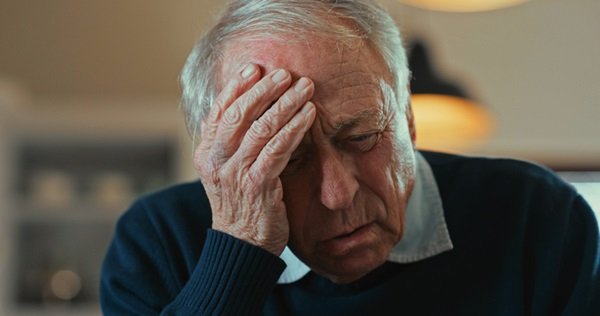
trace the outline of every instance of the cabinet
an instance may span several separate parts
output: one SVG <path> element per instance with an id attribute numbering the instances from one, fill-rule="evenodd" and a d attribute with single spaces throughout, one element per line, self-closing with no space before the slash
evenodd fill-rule
<path id="1" fill-rule="evenodd" d="M 183 166 L 188 146 L 182 127 L 183 122 L 175 106 L 147 105 L 121 107 L 105 101 L 100 103 L 104 107 L 80 107 L 76 106 L 42 107 L 49 110 L 39 110 L 19 114 L 15 124 L 11 124 L 10 133 L 3 136 L 4 150 L 1 154 L 5 179 L 4 196 L 11 197 L 1 204 L 0 214 L 4 222 L 0 232 L 7 241 L 0 255 L 5 277 L 1 279 L 4 305 L 0 303 L 0 315 L 99 315 L 98 294 L 100 266 L 118 217 L 136 197 L 186 178 L 189 168 Z"/>

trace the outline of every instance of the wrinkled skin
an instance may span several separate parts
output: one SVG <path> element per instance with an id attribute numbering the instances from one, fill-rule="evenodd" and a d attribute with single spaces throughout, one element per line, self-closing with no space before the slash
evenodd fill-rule
<path id="1" fill-rule="evenodd" d="M 195 165 L 206 188 L 213 212 L 213 228 L 229 234 L 279 255 L 288 244 L 295 254 L 315 271 L 337 283 L 345 283 L 355 281 L 385 262 L 392 248 L 402 238 L 404 211 L 414 184 L 415 163 L 414 148 L 415 133 L 410 108 L 405 112 L 398 109 L 395 99 L 386 103 L 379 80 L 390 82 L 390 75 L 380 57 L 361 41 L 351 46 L 337 45 L 332 39 L 320 38 L 310 42 L 292 44 L 274 40 L 241 41 L 228 44 L 220 77 L 219 97 L 207 119 L 203 122 L 202 139 L 196 152 Z M 242 78 L 240 70 L 250 63 L 255 71 L 246 78 Z M 275 83 L 272 79 L 277 69 L 284 69 L 282 82 Z M 297 92 L 294 86 L 301 80 L 309 85 Z"/>

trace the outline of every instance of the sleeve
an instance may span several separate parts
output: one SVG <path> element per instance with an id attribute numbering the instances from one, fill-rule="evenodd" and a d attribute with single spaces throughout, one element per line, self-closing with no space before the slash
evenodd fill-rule
<path id="1" fill-rule="evenodd" d="M 573 282 L 573 290 L 569 293 L 564 293 L 565 297 L 569 296 L 563 315 L 600 315 L 600 244 L 597 220 L 592 209 L 579 194 L 577 196 L 572 205 L 573 220 L 569 228 L 572 236 L 567 236 L 565 239 L 564 248 L 573 250 L 565 250 L 565 255 L 561 264 L 565 271 L 562 277 L 563 282 Z M 573 281 L 569 281 L 572 276 Z"/>
<path id="2" fill-rule="evenodd" d="M 274 287 L 279 276 L 286 266 L 281 259 L 262 249 L 223 233 L 209 229 L 197 264 L 185 282 L 177 282 L 175 275 L 182 271 L 176 271 L 173 259 L 166 256 L 158 233 L 148 216 L 142 203 L 138 202 L 119 220 L 113 239 L 103 263 L 100 288 L 100 300 L 104 315 L 253 315 L 260 314 L 267 297 Z"/>
<path id="3" fill-rule="evenodd" d="M 557 193 L 548 200 L 552 201 L 551 205 L 546 205 L 553 213 L 538 214 L 538 218 L 530 219 L 535 223 L 530 232 L 531 247 L 525 250 L 531 254 L 528 264 L 529 276 L 525 281 L 530 290 L 530 306 L 532 315 L 600 315 L 599 305 L 600 301 L 599 249 L 598 225 L 594 213 L 581 196 L 575 193 L 572 189 L 568 189 L 566 193 Z"/>

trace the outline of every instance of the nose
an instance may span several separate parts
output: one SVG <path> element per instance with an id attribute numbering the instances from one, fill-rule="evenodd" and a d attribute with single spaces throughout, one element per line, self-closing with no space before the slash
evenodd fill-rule
<path id="1" fill-rule="evenodd" d="M 341 210 L 349 208 L 352 204 L 354 198 L 358 190 L 359 186 L 358 182 L 353 172 L 351 162 L 346 159 L 339 153 L 333 152 L 321 155 L 321 160 L 320 199 L 322 204 L 330 210 Z"/>

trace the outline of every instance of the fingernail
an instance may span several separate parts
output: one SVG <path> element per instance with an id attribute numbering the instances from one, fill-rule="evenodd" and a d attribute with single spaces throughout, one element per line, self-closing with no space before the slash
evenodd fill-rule
<path id="1" fill-rule="evenodd" d="M 301 92 L 308 88 L 310 84 L 310 81 L 307 79 L 303 77 L 296 82 L 294 86 L 294 90 L 297 92 Z"/>
<path id="2" fill-rule="evenodd" d="M 309 101 L 303 106 L 302 111 L 304 114 L 308 114 L 312 109 L 314 106 L 314 104 L 310 101 Z"/>
<path id="3" fill-rule="evenodd" d="M 246 79 L 252 75 L 255 72 L 255 68 L 253 64 L 250 64 L 246 66 L 241 73 L 242 78 Z"/>
<path id="4" fill-rule="evenodd" d="M 287 78 L 287 73 L 285 70 L 281 69 L 280 69 L 273 75 L 272 80 L 277 83 L 281 82 L 282 81 Z"/>

